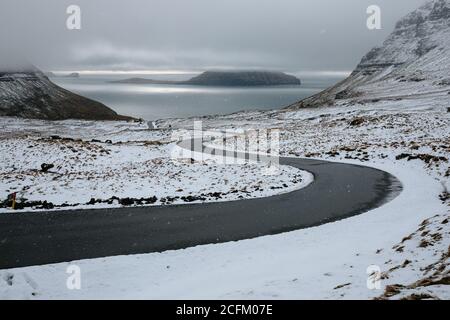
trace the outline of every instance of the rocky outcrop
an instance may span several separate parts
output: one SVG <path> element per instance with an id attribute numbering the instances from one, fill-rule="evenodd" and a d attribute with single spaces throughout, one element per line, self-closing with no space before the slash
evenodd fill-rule
<path id="1" fill-rule="evenodd" d="M 53 83 L 39 70 L 32 66 L 19 70 L 14 70 L 0 71 L 0 116 L 8 116 L 52 120 L 76 119 L 97 120 L 127 120 L 132 118 L 119 115 L 114 111 L 106 106 L 98 102 L 73 93 L 58 86 Z"/>
<path id="2" fill-rule="evenodd" d="M 408 94 L 412 92 L 423 93 L 425 89 L 432 90 L 441 90 L 450 83 L 450 60 L 450 0 L 435 0 L 430 2 L 404 17 L 397 23 L 395 29 L 381 46 L 374 48 L 365 55 L 350 76 L 346 79 L 332 87 L 311 97 L 289 106 L 288 109 L 295 109 L 309 107 L 329 106 L 344 100 L 350 103 L 356 103 L 370 99 L 393 99 L 397 96 Z M 419 88 L 416 83 L 425 81 Z"/>
<path id="3" fill-rule="evenodd" d="M 301 83 L 299 79 L 294 76 L 280 72 L 258 71 L 230 71 L 226 72 L 220 71 L 207 71 L 187 81 L 187 84 L 195 85 L 218 86 L 263 86 L 286 85 L 300 85 Z"/>

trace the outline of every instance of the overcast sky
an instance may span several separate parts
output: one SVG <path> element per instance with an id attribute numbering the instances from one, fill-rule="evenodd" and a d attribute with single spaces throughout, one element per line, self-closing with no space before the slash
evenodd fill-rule
<path id="1" fill-rule="evenodd" d="M 45 70 L 193 70 L 198 71 L 211 68 L 252 68 L 275 69 L 291 72 L 308 71 L 335 71 L 352 70 L 366 52 L 375 45 L 380 44 L 392 30 L 397 20 L 427 0 L 193 0 L 38 0 L 0 0 L 0 65 L 11 64 L 21 53 L 33 63 Z M 366 26 L 366 8 L 373 3 L 382 8 L 382 30 L 369 31 Z M 81 30 L 67 30 L 66 25 L 66 9 L 71 3 L 81 6 Z"/>

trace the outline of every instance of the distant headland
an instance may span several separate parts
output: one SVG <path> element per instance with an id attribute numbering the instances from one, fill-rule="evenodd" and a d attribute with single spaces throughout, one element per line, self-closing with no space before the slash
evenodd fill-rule
<path id="1" fill-rule="evenodd" d="M 121 80 L 111 81 L 113 83 L 142 84 L 160 84 L 183 85 L 216 86 L 236 87 L 259 86 L 301 85 L 301 81 L 297 77 L 280 72 L 266 71 L 207 71 L 188 80 L 182 81 L 177 81 L 159 80 L 140 78 L 130 78 Z"/>

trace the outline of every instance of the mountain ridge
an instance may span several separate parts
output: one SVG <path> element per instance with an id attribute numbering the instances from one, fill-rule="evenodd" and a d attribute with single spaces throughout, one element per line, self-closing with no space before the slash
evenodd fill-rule
<path id="1" fill-rule="evenodd" d="M 308 98 L 302 100 L 287 107 L 286 109 L 295 109 L 312 107 L 331 106 L 337 102 L 358 103 L 368 99 L 396 99 L 396 97 L 414 94 L 425 94 L 432 91 L 444 91 L 449 89 L 450 77 L 450 0 L 435 0 L 427 3 L 404 17 L 397 22 L 394 30 L 382 44 L 369 51 L 361 60 L 350 76 L 334 86 Z"/>

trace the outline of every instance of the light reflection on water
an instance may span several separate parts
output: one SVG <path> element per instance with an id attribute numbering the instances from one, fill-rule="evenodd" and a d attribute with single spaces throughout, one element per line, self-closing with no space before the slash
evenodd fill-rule
<path id="1" fill-rule="evenodd" d="M 71 78 L 55 77 L 50 80 L 67 89 L 82 95 L 99 101 L 110 107 L 121 114 L 152 120 L 161 118 L 184 117 L 217 114 L 226 114 L 244 110 L 254 110 L 258 109 L 265 110 L 281 108 L 318 92 L 332 85 L 343 78 L 326 76 L 302 79 L 302 86 L 258 87 L 245 88 L 241 87 L 213 87 L 178 85 L 134 84 L 126 84 L 108 83 L 110 81 L 124 78 L 124 76 L 98 75 L 83 75 L 79 78 Z M 145 75 L 144 78 L 174 79 L 179 80 L 187 75 L 176 77 L 172 75 L 158 77 Z M 126 77 L 139 77 L 139 75 L 127 76 Z"/>

